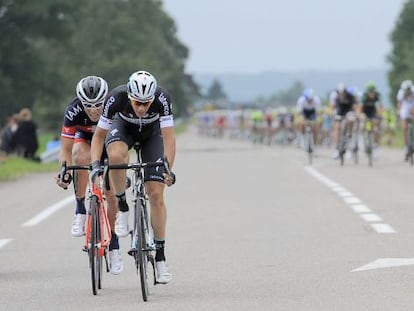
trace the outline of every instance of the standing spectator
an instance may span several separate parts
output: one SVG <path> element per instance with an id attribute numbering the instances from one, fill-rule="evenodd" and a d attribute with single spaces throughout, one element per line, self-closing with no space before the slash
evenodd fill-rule
<path id="1" fill-rule="evenodd" d="M 4 151 L 6 154 L 10 154 L 14 152 L 15 148 L 15 145 L 14 136 L 18 126 L 18 116 L 19 115 L 15 114 L 8 117 L 5 125 L 1 132 L 0 145 L 0 150 Z"/>
<path id="2" fill-rule="evenodd" d="M 37 127 L 36 123 L 32 119 L 32 114 L 29 108 L 24 108 L 20 110 L 18 115 L 19 119 L 18 126 L 14 136 L 17 153 L 25 158 L 35 160 L 35 154 L 38 148 L 38 140 L 36 131 Z"/>

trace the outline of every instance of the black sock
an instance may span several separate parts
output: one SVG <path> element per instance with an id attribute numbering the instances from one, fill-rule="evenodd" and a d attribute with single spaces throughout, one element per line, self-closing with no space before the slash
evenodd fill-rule
<path id="1" fill-rule="evenodd" d="M 109 251 L 113 250 L 114 249 L 119 249 L 119 243 L 117 235 L 113 232 L 111 232 L 111 240 L 109 246 Z"/>
<path id="2" fill-rule="evenodd" d="M 156 254 L 155 258 L 156 262 L 163 261 L 165 261 L 166 260 L 164 251 L 165 241 L 166 240 L 154 240 L 156 249 Z"/>
<path id="3" fill-rule="evenodd" d="M 125 192 L 117 194 L 116 193 L 116 197 L 118 198 L 118 207 L 119 211 L 125 212 L 129 211 L 129 209 L 128 205 L 126 201 L 126 197 Z"/>
<path id="4" fill-rule="evenodd" d="M 85 197 L 81 198 L 76 198 L 76 209 L 75 214 L 86 214 L 86 211 L 84 203 L 85 199 Z"/>

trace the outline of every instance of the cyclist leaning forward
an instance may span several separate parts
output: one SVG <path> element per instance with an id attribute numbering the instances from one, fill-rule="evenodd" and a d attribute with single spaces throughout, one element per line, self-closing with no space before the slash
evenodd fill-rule
<path id="1" fill-rule="evenodd" d="M 407 143 L 408 123 L 407 125 L 408 120 L 413 118 L 414 106 L 414 86 L 412 80 L 404 80 L 401 84 L 400 88 L 397 94 L 397 105 L 399 110 L 401 123 L 403 131 L 403 137 L 404 143 L 406 147 L 405 154 L 405 161 L 409 160 L 408 159 L 408 148 Z"/>
<path id="2" fill-rule="evenodd" d="M 298 122 L 299 123 L 302 136 L 302 139 L 305 133 L 305 121 L 316 121 L 318 113 L 321 107 L 321 102 L 319 96 L 315 94 L 314 89 L 305 89 L 302 95 L 298 98 L 296 108 L 298 112 L 302 117 Z M 317 138 L 318 136 L 318 125 L 316 122 L 312 122 L 312 126 L 313 140 L 316 145 L 318 142 Z"/>
<path id="3" fill-rule="evenodd" d="M 339 147 L 340 123 L 343 118 L 346 118 L 348 132 L 350 133 L 352 129 L 355 119 L 355 115 L 357 104 L 357 100 L 355 96 L 347 90 L 344 84 L 339 83 L 337 89 L 330 94 L 330 103 L 331 113 L 333 113 L 335 122 L 334 125 L 334 141 L 336 148 L 332 156 L 335 160 L 339 158 Z"/>
<path id="4" fill-rule="evenodd" d="M 110 164 L 121 164 L 127 162 L 129 151 L 136 141 L 140 143 L 143 162 L 150 162 L 161 161 L 165 154 L 172 168 L 175 156 L 175 141 L 174 126 L 170 96 L 167 90 L 157 86 L 157 81 L 153 75 L 145 71 L 138 71 L 131 75 L 127 84 L 118 86 L 109 93 L 106 100 L 103 112 L 92 140 L 91 153 L 93 169 L 91 175 L 93 180 L 102 173 L 99 163 L 104 143 L 107 150 Z M 156 275 L 158 283 L 167 283 L 173 278 L 167 266 L 164 250 L 166 231 L 167 212 L 164 200 L 164 192 L 165 184 L 171 186 L 175 181 L 175 175 L 169 176 L 164 173 L 162 166 L 146 169 L 144 179 L 151 210 L 151 221 L 154 232 L 154 240 L 156 248 Z M 129 207 L 126 201 L 125 188 L 126 170 L 110 170 L 110 177 L 114 185 L 119 207 L 116 232 L 120 237 L 129 235 L 128 220 Z"/>
<path id="5" fill-rule="evenodd" d="M 379 127 L 381 119 L 382 113 L 381 94 L 377 91 L 375 83 L 370 82 L 366 84 L 366 89 L 362 96 L 361 101 L 362 106 L 361 111 L 365 118 L 373 119 L 373 142 L 374 140 L 373 148 L 373 152 L 375 158 L 377 155 L 380 138 L 380 132 Z"/>
<path id="6" fill-rule="evenodd" d="M 69 103 L 66 109 L 61 134 L 61 149 L 59 157 L 60 163 L 66 162 L 69 165 L 88 165 L 91 161 L 90 147 L 92 136 L 103 110 L 103 104 L 108 91 L 108 84 L 103 78 L 95 76 L 88 76 L 81 79 L 78 83 L 76 89 L 76 97 Z M 75 171 L 76 176 L 74 180 L 74 186 L 76 202 L 76 208 L 71 230 L 72 235 L 76 237 L 83 236 L 85 233 L 86 209 L 84 205 L 86 189 L 88 181 L 88 175 L 86 171 Z M 109 269 L 112 274 L 118 274 L 122 271 L 123 267 L 119 246 L 118 238 L 115 233 L 115 219 L 117 211 L 117 202 L 113 191 L 106 191 L 105 193 L 108 203 L 108 219 L 111 227 L 112 235 L 111 241 L 109 247 Z M 57 178 L 56 181 L 59 186 L 65 189 L 69 186 L 70 180 L 66 183 Z M 106 153 L 102 155 L 105 157 Z"/>

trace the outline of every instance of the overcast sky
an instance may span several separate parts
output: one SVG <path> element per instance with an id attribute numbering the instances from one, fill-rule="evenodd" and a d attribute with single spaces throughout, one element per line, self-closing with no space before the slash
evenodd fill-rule
<path id="1" fill-rule="evenodd" d="M 329 70 L 378 69 L 387 67 L 386 56 L 392 48 L 388 38 L 406 0 L 257 0 L 253 1 L 243 0 L 163 0 L 165 9 L 175 21 L 178 29 L 178 38 L 191 50 L 186 70 L 190 73 L 258 73 L 266 71 Z"/>

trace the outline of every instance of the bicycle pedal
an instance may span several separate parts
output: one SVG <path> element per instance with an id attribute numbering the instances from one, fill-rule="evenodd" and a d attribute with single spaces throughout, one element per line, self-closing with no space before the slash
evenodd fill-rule
<path id="1" fill-rule="evenodd" d="M 88 248 L 85 246 L 83 246 L 82 249 L 83 252 L 88 252 Z"/>
<path id="2" fill-rule="evenodd" d="M 137 249 L 133 249 L 135 248 L 131 249 L 127 252 L 128 254 L 129 255 L 134 257 L 136 255 L 137 251 Z"/>

